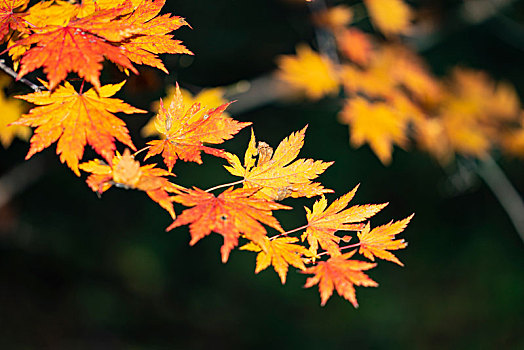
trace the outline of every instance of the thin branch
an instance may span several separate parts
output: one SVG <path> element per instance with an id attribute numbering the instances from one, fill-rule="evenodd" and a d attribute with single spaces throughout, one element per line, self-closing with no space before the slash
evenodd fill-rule
<path id="1" fill-rule="evenodd" d="M 232 186 L 243 183 L 245 181 L 244 179 L 233 182 L 219 185 L 218 185 L 214 187 L 210 188 L 204 191 L 206 192 L 210 192 L 215 190 L 221 188 Z"/>
<path id="2" fill-rule="evenodd" d="M 480 162 L 480 164 L 474 168 L 478 174 L 488 186 L 508 215 L 512 223 L 523 242 L 524 242 L 524 203 L 521 197 L 517 191 L 493 158 L 489 157 Z"/>
<path id="3" fill-rule="evenodd" d="M 336 44 L 335 40 L 332 34 L 327 30 L 321 27 L 315 26 L 315 31 L 316 41 L 320 52 L 329 58 L 334 64 L 339 64 L 340 62 L 337 51 Z M 324 0 L 312 0 L 307 3 L 310 10 L 312 14 L 328 10 L 327 9 L 327 6 Z"/>
<path id="4" fill-rule="evenodd" d="M 39 86 L 24 78 L 18 78 L 18 74 L 11 68 L 5 64 L 5 60 L 4 59 L 0 59 L 0 69 L 1 69 L 6 73 L 18 81 L 19 81 L 25 84 L 35 91 L 35 92 L 39 92 L 45 89 L 45 87 L 41 86 Z"/>

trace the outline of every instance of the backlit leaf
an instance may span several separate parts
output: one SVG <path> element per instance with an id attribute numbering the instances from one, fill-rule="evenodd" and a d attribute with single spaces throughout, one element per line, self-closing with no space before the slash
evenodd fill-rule
<path id="1" fill-rule="evenodd" d="M 355 260 L 349 260 L 357 252 L 356 251 L 333 257 L 326 261 L 320 261 L 314 266 L 310 267 L 303 271 L 305 274 L 315 274 L 307 279 L 304 287 L 309 288 L 318 283 L 321 299 L 321 304 L 323 307 L 332 295 L 334 288 L 339 295 L 352 303 L 354 307 L 359 307 L 356 298 L 354 286 L 376 287 L 378 284 L 367 276 L 363 271 L 368 270 L 376 266 L 376 264 Z"/>
<path id="2" fill-rule="evenodd" d="M 245 245 L 240 248 L 242 250 L 247 250 L 259 252 L 257 256 L 255 273 L 258 273 L 263 270 L 272 265 L 280 277 L 282 284 L 285 284 L 289 264 L 301 270 L 306 270 L 302 256 L 310 256 L 309 251 L 301 245 L 293 244 L 299 241 L 299 239 L 295 237 L 282 237 L 269 240 L 266 236 L 262 247 L 252 242 Z"/>
<path id="3" fill-rule="evenodd" d="M 154 140 L 147 143 L 150 147 L 145 159 L 157 154 L 162 154 L 165 163 L 171 171 L 177 159 L 201 163 L 201 151 L 216 156 L 227 157 L 222 150 L 204 146 L 204 143 L 213 144 L 219 144 L 231 138 L 243 128 L 252 123 L 246 122 L 242 123 L 222 115 L 229 103 L 224 104 L 216 108 L 201 113 L 200 103 L 195 103 L 188 110 L 184 105 L 181 93 L 177 88 L 171 104 L 167 110 L 161 102 L 159 113 L 157 115 L 155 125 L 158 132 L 164 136 L 162 140 Z"/>
<path id="4" fill-rule="evenodd" d="M 121 66 L 137 73 L 131 62 L 120 47 L 116 46 L 110 43 L 121 41 L 140 31 L 139 27 L 117 18 L 131 11 L 130 6 L 121 6 L 110 9 L 102 9 L 84 18 L 74 18 L 61 25 L 47 25 L 37 28 L 32 28 L 33 34 L 17 42 L 17 45 L 35 45 L 25 52 L 20 62 L 19 78 L 36 69 L 43 67 L 49 81 L 49 89 L 53 90 L 66 77 L 69 72 L 75 72 L 82 78 L 94 85 L 97 91 L 100 87 L 99 77 L 104 57 Z"/>
<path id="5" fill-rule="evenodd" d="M 405 248 L 407 244 L 403 239 L 399 240 L 395 240 L 395 235 L 403 231 L 413 216 L 412 215 L 403 220 L 388 223 L 388 224 L 376 227 L 371 230 L 371 232 L 369 222 L 362 231 L 357 234 L 360 241 L 360 246 L 359 253 L 371 260 L 374 261 L 374 257 L 394 262 L 402 266 L 404 265 L 388 250 L 396 250 Z"/>
<path id="6" fill-rule="evenodd" d="M 300 131 L 293 133 L 279 144 L 275 151 L 265 143 L 261 142 L 255 148 L 255 137 L 253 133 L 242 165 L 237 155 L 228 154 L 228 160 L 231 166 L 225 167 L 232 175 L 244 177 L 244 186 L 248 188 L 257 188 L 261 189 L 255 195 L 272 200 L 281 200 L 288 197 L 312 197 L 333 191 L 326 189 L 320 184 L 311 181 L 325 171 L 333 162 L 315 161 L 311 159 L 296 159 L 303 144 L 306 127 Z M 254 156 L 258 156 L 256 162 Z"/>
<path id="7" fill-rule="evenodd" d="M 340 254 L 339 247 L 340 237 L 336 236 L 335 232 L 340 230 L 349 231 L 357 231 L 362 229 L 364 225 L 359 223 L 373 216 L 387 205 L 387 203 L 379 204 L 354 205 L 346 209 L 347 205 L 353 198 L 359 186 L 356 186 L 353 190 L 335 200 L 328 208 L 327 201 L 324 196 L 314 203 L 312 210 L 306 207 L 308 225 L 304 237 L 306 237 L 310 246 L 310 250 L 313 255 L 317 254 L 318 245 L 329 252 L 332 257 Z"/>
<path id="8" fill-rule="evenodd" d="M 242 234 L 251 241 L 263 246 L 267 231 L 262 224 L 267 225 L 283 233 L 283 231 L 277 219 L 272 216 L 272 210 L 285 209 L 291 209 L 290 207 L 252 196 L 258 189 L 228 189 L 215 198 L 214 194 L 195 188 L 173 197 L 173 201 L 193 208 L 184 210 L 165 231 L 169 231 L 177 227 L 188 224 L 191 236 L 190 245 L 193 245 L 201 239 L 213 232 L 221 234 L 225 240 L 221 249 L 222 261 L 226 262 L 232 249 L 238 245 L 238 239 Z"/>
<path id="9" fill-rule="evenodd" d="M 110 164 L 110 165 L 101 160 L 96 159 L 80 164 L 79 168 L 84 171 L 92 173 L 86 181 L 92 190 L 100 194 L 107 190 L 113 185 L 119 187 L 127 189 L 137 189 L 146 192 L 151 199 L 167 210 L 173 219 L 175 219 L 175 214 L 171 198 L 168 193 L 180 193 L 182 187 L 172 183 L 167 180 L 166 176 L 172 176 L 173 174 L 163 169 L 155 168 L 155 164 L 140 166 L 139 162 L 135 160 L 127 148 L 121 156 L 117 151 Z"/>
<path id="10" fill-rule="evenodd" d="M 83 155 L 85 145 L 88 144 L 109 163 L 112 159 L 116 150 L 115 138 L 126 145 L 135 150 L 127 129 L 124 122 L 112 114 L 119 112 L 130 114 L 146 112 L 121 101 L 110 97 L 120 90 L 125 82 L 102 86 L 97 93 L 93 88 L 85 92 L 78 92 L 66 81 L 64 85 L 59 87 L 53 92 L 48 91 L 38 92 L 16 97 L 38 105 L 13 124 L 37 127 L 31 140 L 31 146 L 26 159 L 57 141 L 57 152 L 60 156 L 60 160 L 65 163 L 79 176 L 78 164 Z"/>

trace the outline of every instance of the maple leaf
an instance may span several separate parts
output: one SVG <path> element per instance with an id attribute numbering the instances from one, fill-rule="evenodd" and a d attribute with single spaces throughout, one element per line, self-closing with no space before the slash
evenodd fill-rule
<path id="1" fill-rule="evenodd" d="M 370 103 L 365 99 L 361 97 L 356 97 L 347 103 L 340 115 L 341 121 L 351 125 L 351 142 L 356 148 L 367 142 L 383 164 L 389 164 L 391 161 L 392 145 L 396 144 L 403 147 L 407 140 L 405 135 L 406 121 L 406 116 L 401 114 L 393 107 L 383 102 Z"/>
<path id="2" fill-rule="evenodd" d="M 200 103 L 195 103 L 186 111 L 180 90 L 177 86 L 174 98 L 169 108 L 165 109 L 161 100 L 160 110 L 157 115 L 155 125 L 158 132 L 164 135 L 164 139 L 147 142 L 150 147 L 145 159 L 161 153 L 165 163 L 171 171 L 177 159 L 195 162 L 201 164 L 201 151 L 215 156 L 226 157 L 225 151 L 205 146 L 204 143 L 219 144 L 231 138 L 243 128 L 252 123 L 239 121 L 221 115 L 230 103 L 224 104 L 216 108 L 208 110 L 204 113 L 199 113 L 201 110 Z"/>
<path id="3" fill-rule="evenodd" d="M 194 103 L 198 103 L 203 107 L 196 113 L 204 115 L 206 110 L 213 106 L 217 106 L 225 104 L 229 101 L 224 100 L 224 89 L 219 87 L 202 89 L 199 93 L 194 96 L 187 90 L 170 84 L 166 89 L 166 95 L 163 101 L 164 106 L 169 106 L 177 96 L 177 88 L 179 89 L 184 103 L 184 114 Z M 155 125 L 157 119 L 154 115 L 141 130 L 141 135 L 145 137 L 156 135 L 162 136 L 157 129 Z M 155 112 L 159 112 L 160 104 L 158 100 L 152 104 L 151 110 Z M 227 112 L 223 112 L 222 117 L 230 117 Z"/>
<path id="4" fill-rule="evenodd" d="M 360 241 L 360 246 L 359 253 L 371 260 L 374 261 L 374 257 L 394 262 L 401 266 L 405 266 L 396 258 L 396 256 L 387 250 L 396 250 L 405 248 L 407 244 L 403 239 L 399 240 L 395 240 L 395 235 L 403 231 L 412 218 L 414 214 L 413 214 L 405 219 L 394 222 L 393 221 L 385 225 L 379 226 L 370 231 L 370 226 L 368 222 L 363 230 L 357 234 Z"/>
<path id="5" fill-rule="evenodd" d="M 373 216 L 385 207 L 389 203 L 378 204 L 355 205 L 345 209 L 354 196 L 358 188 L 358 184 L 354 189 L 336 200 L 328 207 L 327 202 L 324 196 L 315 202 L 312 209 L 305 207 L 307 220 L 308 222 L 306 231 L 303 236 L 303 238 L 307 237 L 312 255 L 316 256 L 319 244 L 324 249 L 332 256 L 340 255 L 339 244 L 341 238 L 335 235 L 335 232 L 340 230 L 349 231 L 358 231 L 365 227 L 363 224 L 356 224 Z"/>
<path id="6" fill-rule="evenodd" d="M 0 3 L 0 44 L 4 41 L 7 34 L 12 30 L 26 32 L 27 25 L 24 19 L 27 13 L 14 12 L 15 9 L 21 8 L 21 10 L 25 9 L 30 0 L 5 0 Z"/>
<path id="7" fill-rule="evenodd" d="M 163 169 L 155 168 L 155 164 L 151 164 L 140 166 L 140 163 L 134 159 L 127 147 L 121 156 L 117 151 L 110 163 L 110 165 L 101 160 L 96 159 L 80 164 L 79 168 L 84 171 L 92 173 L 86 180 L 89 187 L 95 192 L 100 194 L 104 192 L 114 185 L 118 187 L 129 189 L 136 189 L 145 191 L 152 200 L 160 204 L 161 207 L 168 211 L 172 218 L 176 218 L 171 198 L 167 192 L 180 193 L 182 187 L 168 181 L 165 177 L 174 175 Z"/>
<path id="8" fill-rule="evenodd" d="M 198 241 L 212 232 L 220 233 L 224 239 L 224 243 L 221 249 L 222 261 L 226 262 L 232 249 L 237 246 L 240 235 L 244 234 L 246 238 L 263 246 L 267 231 L 261 223 L 283 232 L 278 220 L 272 216 L 272 210 L 285 209 L 291 209 L 290 207 L 252 196 L 259 190 L 255 189 L 236 189 L 230 188 L 223 192 L 217 197 L 198 188 L 194 189 L 172 197 L 173 201 L 193 208 L 184 210 L 165 231 L 184 225 L 189 224 L 191 238 L 190 245 L 194 245 Z"/>
<path id="9" fill-rule="evenodd" d="M 339 81 L 334 64 L 328 58 L 317 53 L 306 45 L 299 45 L 296 49 L 297 55 L 285 55 L 281 56 L 276 60 L 279 67 L 278 77 L 293 87 L 305 92 L 306 96 L 312 99 L 318 99 L 324 96 L 337 93 L 339 89 Z"/>
<path id="10" fill-rule="evenodd" d="M 79 176 L 78 164 L 83 155 L 86 143 L 109 162 L 113 157 L 116 147 L 114 142 L 115 138 L 136 151 L 124 122 L 112 114 L 118 112 L 130 114 L 135 113 L 145 113 L 146 111 L 135 108 L 118 99 L 109 98 L 119 91 L 125 82 L 102 86 L 97 93 L 94 89 L 90 89 L 86 92 L 77 92 L 71 84 L 66 81 L 64 85 L 59 87 L 53 92 L 48 91 L 38 92 L 16 97 L 38 105 L 13 124 L 37 127 L 31 141 L 31 146 L 26 159 L 57 141 L 57 151 L 63 164 L 64 162 Z"/>
<path id="11" fill-rule="evenodd" d="M 255 273 L 258 273 L 263 270 L 272 265 L 280 277 L 282 284 L 285 284 L 288 266 L 291 265 L 301 270 L 306 270 L 302 256 L 311 256 L 308 250 L 302 246 L 295 244 L 299 239 L 295 237 L 282 237 L 269 240 L 267 237 L 264 237 L 263 249 L 260 245 L 250 242 L 239 249 L 259 252 L 257 256 Z"/>
<path id="12" fill-rule="evenodd" d="M 307 268 L 303 273 L 316 275 L 307 279 L 304 287 L 309 288 L 318 283 L 321 299 L 321 306 L 324 306 L 336 288 L 337 293 L 344 298 L 352 303 L 356 309 L 358 306 L 355 293 L 354 285 L 369 287 L 375 287 L 379 285 L 362 271 L 368 270 L 376 266 L 376 263 L 371 263 L 355 260 L 349 260 L 357 251 L 353 251 L 348 253 L 331 258 L 326 261 L 320 261 L 314 266 Z"/>
<path id="13" fill-rule="evenodd" d="M 32 28 L 34 33 L 27 37 L 18 41 L 18 45 L 26 46 L 36 44 L 24 53 L 20 63 L 19 78 L 36 69 L 43 67 L 49 81 L 49 89 L 53 90 L 66 77 L 69 72 L 76 72 L 79 76 L 92 84 L 98 90 L 100 86 L 99 77 L 104 57 L 117 64 L 134 72 L 138 73 L 121 48 L 110 43 L 119 42 L 129 37 L 140 30 L 137 26 L 116 18 L 128 13 L 133 9 L 129 6 L 120 6 L 112 9 L 101 9 L 86 17 L 69 19 L 60 25 L 47 25 L 37 28 Z"/>
<path id="14" fill-rule="evenodd" d="M 19 119 L 24 110 L 24 107 L 21 101 L 6 97 L 3 89 L 8 85 L 10 81 L 5 75 L 0 75 L 0 109 L 2 112 L 0 115 L 0 142 L 4 148 L 9 147 L 15 137 L 25 140 L 28 140 L 32 130 L 28 126 L 14 125 L 9 125 Z"/>
<path id="15" fill-rule="evenodd" d="M 387 36 L 399 34 L 404 34 L 408 32 L 410 28 L 410 24 L 412 15 L 410 7 L 401 0 L 364 0 L 373 23 L 379 30 Z"/>
<path id="16" fill-rule="evenodd" d="M 311 159 L 295 159 L 303 145 L 306 127 L 281 141 L 275 151 L 265 143 L 259 142 L 258 149 L 255 145 L 255 137 L 253 131 L 245 155 L 243 167 L 237 155 L 228 154 L 228 160 L 231 166 L 224 167 L 232 174 L 244 178 L 244 186 L 250 188 L 257 188 L 261 189 L 255 195 L 272 200 L 281 200 L 288 197 L 311 197 L 333 191 L 311 181 L 326 170 L 334 162 L 315 161 Z M 258 155 L 258 159 L 253 158 Z"/>
<path id="17" fill-rule="evenodd" d="M 157 56 L 157 54 L 165 53 L 174 54 L 186 54 L 193 55 L 193 53 L 181 44 L 181 40 L 173 40 L 173 35 L 168 35 L 169 32 L 176 30 L 183 26 L 190 26 L 183 17 L 176 16 L 172 17 L 169 13 L 156 18 L 166 1 L 164 0 L 143 0 L 133 12 L 124 21 L 141 29 L 132 36 L 121 43 L 126 55 L 132 62 L 139 64 L 145 64 L 162 70 L 167 74 L 168 72 L 161 60 Z"/>
<path id="18" fill-rule="evenodd" d="M 367 65 L 370 60 L 373 53 L 372 46 L 369 36 L 357 28 L 348 28 L 350 29 L 345 29 L 336 33 L 336 37 L 339 50 L 351 60 L 356 63 L 364 66 Z"/>
<path id="19" fill-rule="evenodd" d="M 325 27 L 334 32 L 341 30 L 345 27 L 350 24 L 354 16 L 353 12 L 349 6 L 343 5 L 339 5 L 335 6 L 332 6 L 324 10 L 319 11 L 312 14 L 312 18 L 315 25 Z"/>

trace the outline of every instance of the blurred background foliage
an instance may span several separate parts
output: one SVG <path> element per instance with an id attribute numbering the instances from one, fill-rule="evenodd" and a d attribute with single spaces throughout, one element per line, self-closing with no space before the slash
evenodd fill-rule
<path id="1" fill-rule="evenodd" d="M 443 168 L 428 155 L 414 149 L 406 151 L 396 148 L 391 165 L 385 168 L 367 146 L 355 150 L 349 147 L 347 127 L 336 121 L 341 100 L 328 97 L 318 102 L 275 103 L 233 115 L 237 120 L 252 121 L 258 138 L 274 146 L 285 136 L 309 124 L 302 156 L 336 162 L 320 179 L 326 187 L 336 190 L 330 201 L 361 183 L 355 203 L 391 203 L 373 220 L 374 226 L 417 213 L 403 235 L 410 247 L 398 254 L 405 268 L 383 261 L 369 275 L 381 284 L 379 288 L 357 288 L 359 310 L 336 295 L 322 309 L 316 288 L 302 289 L 306 277 L 292 270 L 284 287 L 271 269 L 254 275 L 255 257 L 252 253 L 234 250 L 227 265 L 220 262 L 221 237 L 213 235 L 190 248 L 187 227 L 164 233 L 165 227 L 171 223 L 169 216 L 142 192 L 111 189 L 100 199 L 64 165 L 60 167 L 52 148 L 37 155 L 47 166 L 43 176 L 0 209 L 0 349 L 261 349 L 266 347 L 313 349 L 381 348 L 398 349 L 487 348 L 524 349 L 524 246 L 503 209 L 481 180 L 472 178 L 464 188 L 456 185 L 457 168 Z M 130 77 L 123 96 L 136 107 L 149 109 L 150 102 L 164 95 L 164 87 L 177 81 L 185 88 L 197 93 L 200 87 L 222 86 L 257 77 L 275 70 L 275 56 L 292 53 L 297 43 L 304 41 L 316 46 L 308 9 L 302 1 L 262 0 L 169 1 L 164 10 L 185 17 L 194 29 L 181 29 L 175 33 L 196 55 L 164 57 L 170 76 L 142 67 L 140 77 Z M 524 92 L 524 35 L 524 2 L 514 2 L 489 19 L 474 25 L 458 25 L 450 15 L 463 1 L 420 1 L 410 2 L 416 7 L 429 7 L 437 17 L 447 19 L 445 35 L 421 52 L 437 75 L 444 75 L 455 64 L 484 70 L 515 85 L 521 97 Z M 176 163 L 175 170 L 178 183 L 206 188 L 232 179 L 221 167 L 222 161 L 206 156 L 204 165 Z M 21 164 L 29 146 L 17 139 L 8 150 L 0 149 L 2 174 Z M 524 194 L 524 170 L 522 160 L 503 158 L 498 162 L 519 192 Z M 283 202 L 298 208 L 293 212 L 277 215 L 287 230 L 304 224 L 305 217 L 300 206 L 313 204 L 313 200 Z M 223 146 L 232 153 L 243 154 L 250 134 L 245 130 Z M 138 147 L 146 143 L 138 134 L 148 117 L 134 116 L 126 118 Z M 11 88 L 16 93 L 25 92 L 25 86 L 18 84 Z M 109 74 L 120 76 L 117 68 Z"/>

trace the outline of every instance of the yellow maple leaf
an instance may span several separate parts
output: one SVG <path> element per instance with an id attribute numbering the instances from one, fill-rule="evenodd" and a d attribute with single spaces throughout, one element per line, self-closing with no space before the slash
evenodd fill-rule
<path id="1" fill-rule="evenodd" d="M 325 171 L 333 162 L 315 161 L 311 159 L 296 159 L 303 144 L 306 127 L 284 139 L 278 146 L 274 152 L 270 146 L 263 142 L 259 142 L 258 147 L 255 146 L 255 136 L 253 132 L 244 158 L 244 166 L 237 156 L 229 153 L 227 157 L 231 166 L 224 167 L 232 174 L 244 178 L 244 187 L 261 189 L 255 195 L 272 200 L 281 200 L 288 197 L 311 197 L 334 191 L 324 188 L 321 184 L 310 181 Z"/>
<path id="2" fill-rule="evenodd" d="M 357 97 L 349 100 L 340 114 L 341 122 L 350 124 L 351 142 L 355 147 L 359 147 L 367 142 L 383 164 L 389 164 L 391 161 L 393 143 L 403 147 L 406 142 L 405 129 L 407 120 L 406 116 L 401 114 L 392 106 L 383 102 L 370 103 L 365 99 L 361 97 Z"/>
<path id="3" fill-rule="evenodd" d="M 278 77 L 292 87 L 304 92 L 307 97 L 313 99 L 318 99 L 327 95 L 336 94 L 339 89 L 339 79 L 334 64 L 326 57 L 319 54 L 306 45 L 299 45 L 296 49 L 297 55 L 285 55 L 281 56 L 276 60 L 279 67 Z"/>
<path id="4" fill-rule="evenodd" d="M 21 101 L 9 98 L 4 93 L 4 89 L 8 84 L 10 79 L 3 75 L 0 78 L 0 110 L 2 111 L 0 114 L 0 142 L 4 148 L 8 148 L 15 137 L 17 137 L 23 140 L 27 141 L 31 133 L 31 129 L 29 127 L 20 125 L 8 125 L 19 119 L 24 111 L 24 107 Z"/>
<path id="5" fill-rule="evenodd" d="M 335 235 L 335 232 L 340 230 L 351 231 L 357 231 L 363 228 L 363 224 L 357 224 L 373 216 L 387 205 L 387 203 L 381 204 L 354 205 L 346 209 L 347 205 L 353 198 L 358 188 L 358 184 L 354 189 L 336 200 L 328 207 L 326 198 L 323 196 L 319 200 L 314 203 L 312 210 L 305 208 L 308 223 L 306 231 L 302 237 L 307 238 L 312 255 L 316 256 L 319 244 L 324 249 L 332 256 L 341 255 L 338 244 L 341 238 Z"/>
<path id="6" fill-rule="evenodd" d="M 353 12 L 349 6 L 345 5 L 336 5 L 328 8 L 317 13 L 313 13 L 312 18 L 315 25 L 325 27 L 334 32 L 341 30 L 345 27 L 350 24 L 353 19 Z"/>
<path id="7" fill-rule="evenodd" d="M 311 255 L 305 247 L 295 244 L 299 239 L 295 237 L 284 237 L 276 238 L 271 240 L 266 237 L 264 237 L 263 247 L 255 243 L 251 242 L 241 247 L 240 249 L 259 252 L 257 256 L 255 273 L 258 273 L 263 270 L 272 265 L 280 277 L 282 284 L 285 284 L 289 264 L 301 270 L 305 270 L 305 265 L 302 256 L 309 256 Z"/>
<path id="8" fill-rule="evenodd" d="M 383 34 L 387 36 L 401 34 L 405 34 L 409 31 L 412 15 L 411 8 L 401 0 L 364 0 L 373 23 Z"/>
<path id="9" fill-rule="evenodd" d="M 362 231 L 357 234 L 360 241 L 360 246 L 359 253 L 373 261 L 375 257 L 394 262 L 401 266 L 404 266 L 393 253 L 388 250 L 396 250 L 405 248 L 407 244 L 403 239 L 399 240 L 394 240 L 396 235 L 403 231 L 412 218 L 414 214 L 413 214 L 405 219 L 379 226 L 370 231 L 370 227 L 369 222 Z"/>

